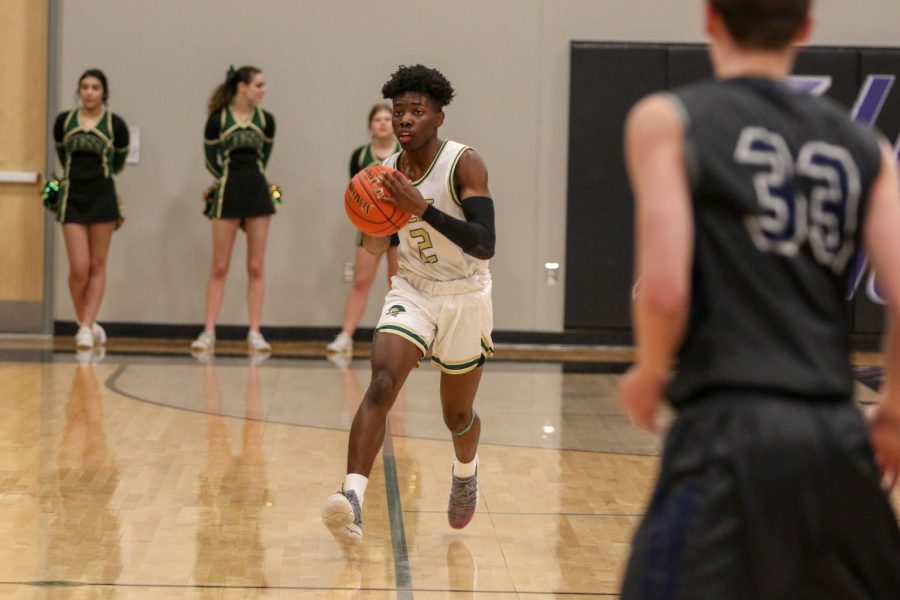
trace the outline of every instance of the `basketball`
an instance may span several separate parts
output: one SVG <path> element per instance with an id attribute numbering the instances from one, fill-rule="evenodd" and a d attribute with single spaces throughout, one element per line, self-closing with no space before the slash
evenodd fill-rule
<path id="1" fill-rule="evenodd" d="M 387 236 L 397 232 L 407 223 L 411 215 L 382 200 L 391 197 L 390 192 L 383 184 L 383 174 L 396 171 L 390 167 L 379 165 L 372 165 L 356 174 L 351 180 L 345 193 L 345 207 L 347 214 L 354 226 L 364 233 L 375 236 Z"/>

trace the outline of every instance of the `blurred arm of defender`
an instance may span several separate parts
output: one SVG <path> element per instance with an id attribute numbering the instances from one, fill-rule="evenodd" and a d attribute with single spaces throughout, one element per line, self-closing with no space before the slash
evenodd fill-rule
<path id="1" fill-rule="evenodd" d="M 660 431 L 657 412 L 664 401 L 664 392 L 677 350 L 683 338 L 688 318 L 694 236 L 692 208 L 689 183 L 684 160 L 684 128 L 679 111 L 672 101 L 661 95 L 653 95 L 639 102 L 631 111 L 625 124 L 625 150 L 628 172 L 635 200 L 635 279 L 641 283 L 632 304 L 632 317 L 637 353 L 636 363 L 620 381 L 619 402 L 626 414 L 638 425 L 650 431 Z"/>
<path id="2" fill-rule="evenodd" d="M 886 374 L 879 403 L 871 415 L 870 428 L 874 447 L 878 460 L 887 479 L 895 482 L 900 471 L 900 182 L 895 154 L 886 141 L 881 140 L 882 158 L 881 170 L 871 190 L 863 231 L 866 249 L 873 267 L 878 277 L 879 288 L 887 302 L 886 307 L 887 324 L 884 340 L 886 356 Z"/>

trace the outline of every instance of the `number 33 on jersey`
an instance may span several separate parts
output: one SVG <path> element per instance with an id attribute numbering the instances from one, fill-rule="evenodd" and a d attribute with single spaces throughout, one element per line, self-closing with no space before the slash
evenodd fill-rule
<path id="1" fill-rule="evenodd" d="M 762 167 L 752 180 L 761 213 L 747 216 L 745 223 L 758 250 L 792 257 L 808 242 L 816 261 L 840 273 L 854 254 L 858 209 L 861 193 L 861 180 L 859 170 L 847 148 L 821 141 L 807 141 L 795 158 L 783 136 L 761 127 L 745 127 L 741 133 L 733 156 L 738 163 Z"/>

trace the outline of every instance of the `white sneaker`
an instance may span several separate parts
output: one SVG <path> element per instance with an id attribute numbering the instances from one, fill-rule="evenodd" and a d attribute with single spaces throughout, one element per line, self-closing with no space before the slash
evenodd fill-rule
<path id="1" fill-rule="evenodd" d="M 353 547 L 359 545 L 362 541 L 362 523 L 361 508 L 358 497 L 353 490 L 336 492 L 327 498 L 322 509 L 322 520 L 338 542 L 345 547 Z"/>
<path id="2" fill-rule="evenodd" d="M 191 344 L 191 350 L 199 352 L 204 352 L 213 351 L 215 344 L 215 334 L 204 330 Z"/>
<path id="3" fill-rule="evenodd" d="M 104 345 L 107 340 L 107 336 L 105 330 L 96 322 L 94 322 L 91 328 L 92 333 L 95 345 Z"/>
<path id="4" fill-rule="evenodd" d="M 271 352 L 271 345 L 268 343 L 260 332 L 251 330 L 252 331 L 248 331 L 247 342 L 250 350 L 254 352 Z"/>
<path id="5" fill-rule="evenodd" d="M 342 330 L 334 339 L 333 341 L 326 345 L 327 352 L 340 353 L 352 353 L 353 347 L 353 341 L 352 337 Z"/>
<path id="6" fill-rule="evenodd" d="M 79 349 L 91 349 L 94 345 L 94 336 L 90 327 L 80 326 L 75 338 L 76 348 Z"/>

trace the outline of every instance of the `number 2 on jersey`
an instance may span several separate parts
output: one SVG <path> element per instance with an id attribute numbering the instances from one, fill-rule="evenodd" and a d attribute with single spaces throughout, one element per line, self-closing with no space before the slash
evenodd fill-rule
<path id="1" fill-rule="evenodd" d="M 420 260 L 424 263 L 431 264 L 438 262 L 438 257 L 434 254 L 427 254 L 426 251 L 434 248 L 428 231 L 423 228 L 409 230 L 409 234 L 412 239 L 417 240 Z"/>
<path id="2" fill-rule="evenodd" d="M 854 251 L 854 240 L 857 224 L 857 209 L 861 193 L 860 174 L 852 156 L 845 148 L 822 141 L 810 141 L 802 146 L 795 160 L 783 136 L 760 127 L 747 127 L 741 133 L 734 155 L 736 162 L 766 168 L 754 176 L 753 182 L 761 214 L 747 216 L 746 224 L 755 245 L 763 251 L 792 256 L 808 241 L 815 260 L 840 274 Z"/>

